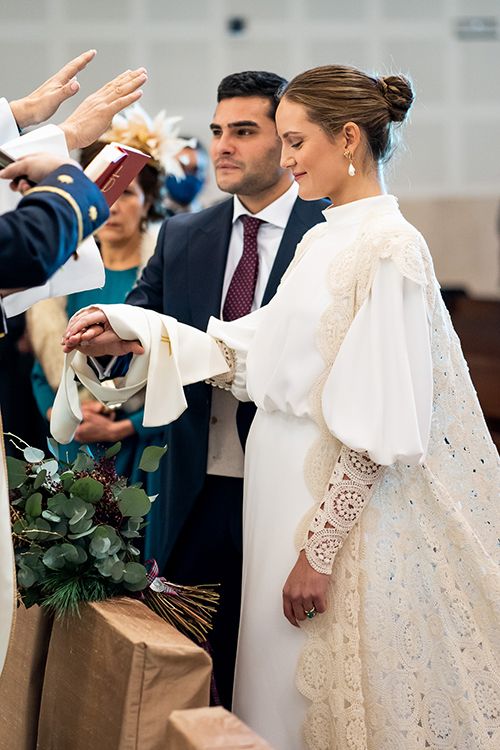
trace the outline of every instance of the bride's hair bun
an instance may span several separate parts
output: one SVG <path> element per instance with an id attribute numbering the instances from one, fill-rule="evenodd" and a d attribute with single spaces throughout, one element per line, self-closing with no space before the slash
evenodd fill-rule
<path id="1" fill-rule="evenodd" d="M 389 111 L 390 120 L 396 122 L 403 122 L 405 119 L 414 99 L 414 93 L 410 82 L 404 75 L 391 75 L 387 76 L 381 76 L 377 81 L 380 90 L 387 102 Z"/>

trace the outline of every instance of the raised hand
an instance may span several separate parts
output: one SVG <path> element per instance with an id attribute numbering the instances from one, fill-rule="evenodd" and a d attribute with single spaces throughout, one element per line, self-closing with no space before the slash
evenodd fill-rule
<path id="1" fill-rule="evenodd" d="M 62 341 L 64 352 L 68 353 L 76 349 L 88 356 L 98 357 L 105 355 L 119 356 L 125 354 L 143 354 L 144 350 L 138 340 L 125 340 L 120 338 L 112 328 L 104 312 L 97 308 L 89 308 L 74 315 L 69 322 Z"/>
<path id="2" fill-rule="evenodd" d="M 64 101 L 79 91 L 80 85 L 76 79 L 76 75 L 86 67 L 96 54 L 96 50 L 88 50 L 69 62 L 54 75 L 26 97 L 9 103 L 11 110 L 18 125 L 22 129 L 29 126 L 38 124 L 50 118 Z"/>
<path id="3" fill-rule="evenodd" d="M 142 95 L 140 88 L 147 80 L 147 74 L 145 69 L 141 67 L 133 71 L 127 70 L 86 98 L 60 126 L 65 134 L 68 149 L 82 148 L 92 143 L 110 127 L 113 116 L 139 99 Z"/>

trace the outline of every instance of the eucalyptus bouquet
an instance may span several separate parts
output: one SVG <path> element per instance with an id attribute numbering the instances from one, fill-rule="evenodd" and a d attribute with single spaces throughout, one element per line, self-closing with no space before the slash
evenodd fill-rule
<path id="1" fill-rule="evenodd" d="M 201 641 L 205 640 L 218 595 L 211 587 L 192 587 L 176 586 L 159 577 L 153 560 L 148 567 L 140 562 L 140 551 L 137 545 L 154 497 L 149 497 L 140 484 L 128 485 L 127 480 L 116 473 L 115 458 L 121 447 L 120 443 L 113 444 L 100 457 L 94 457 L 87 446 L 81 447 L 73 462 L 59 460 L 59 445 L 49 440 L 50 455 L 10 437 L 24 458 L 7 457 L 12 528 L 19 595 L 26 607 L 38 604 L 45 607 L 57 616 L 78 612 L 78 603 L 96 601 L 116 596 L 129 595 L 139 597 L 151 608 L 184 633 Z M 156 471 L 167 447 L 148 446 L 143 452 L 139 466 L 144 472 Z"/>

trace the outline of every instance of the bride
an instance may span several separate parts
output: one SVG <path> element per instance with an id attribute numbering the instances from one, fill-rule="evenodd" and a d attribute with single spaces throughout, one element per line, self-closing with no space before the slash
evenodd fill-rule
<path id="1" fill-rule="evenodd" d="M 213 383 L 231 389 L 241 399 L 252 399 L 259 408 L 248 439 L 245 473 L 243 600 L 233 710 L 279 750 L 402 750 L 426 748 L 493 749 L 500 744 L 500 580 L 498 568 L 498 456 L 487 431 L 459 344 L 441 297 L 424 237 L 401 216 L 396 198 L 384 193 L 383 166 L 393 151 L 393 128 L 405 119 L 413 100 L 411 85 L 404 76 L 372 77 L 347 66 L 324 66 L 298 75 L 286 87 L 276 114 L 284 167 L 291 168 L 303 199 L 331 198 L 325 221 L 306 234 L 274 300 L 256 312 L 230 323 L 212 319 L 207 332 L 220 342 L 229 370 Z M 114 333 L 112 312 L 104 308 L 83 310 L 70 321 L 64 348 L 94 355 L 142 351 L 137 341 L 124 341 Z"/>

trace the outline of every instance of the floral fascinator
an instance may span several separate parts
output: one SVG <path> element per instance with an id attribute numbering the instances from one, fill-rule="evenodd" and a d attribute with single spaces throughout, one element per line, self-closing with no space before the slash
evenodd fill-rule
<path id="1" fill-rule="evenodd" d="M 181 164 L 175 157 L 185 147 L 193 147 L 192 140 L 187 140 L 179 137 L 181 117 L 166 117 L 165 110 L 160 111 L 153 120 L 140 105 L 135 104 L 113 118 L 111 128 L 103 134 L 99 140 L 107 142 L 120 142 L 144 152 L 151 156 L 157 169 L 162 170 L 166 173 L 182 178 L 184 174 Z"/>

